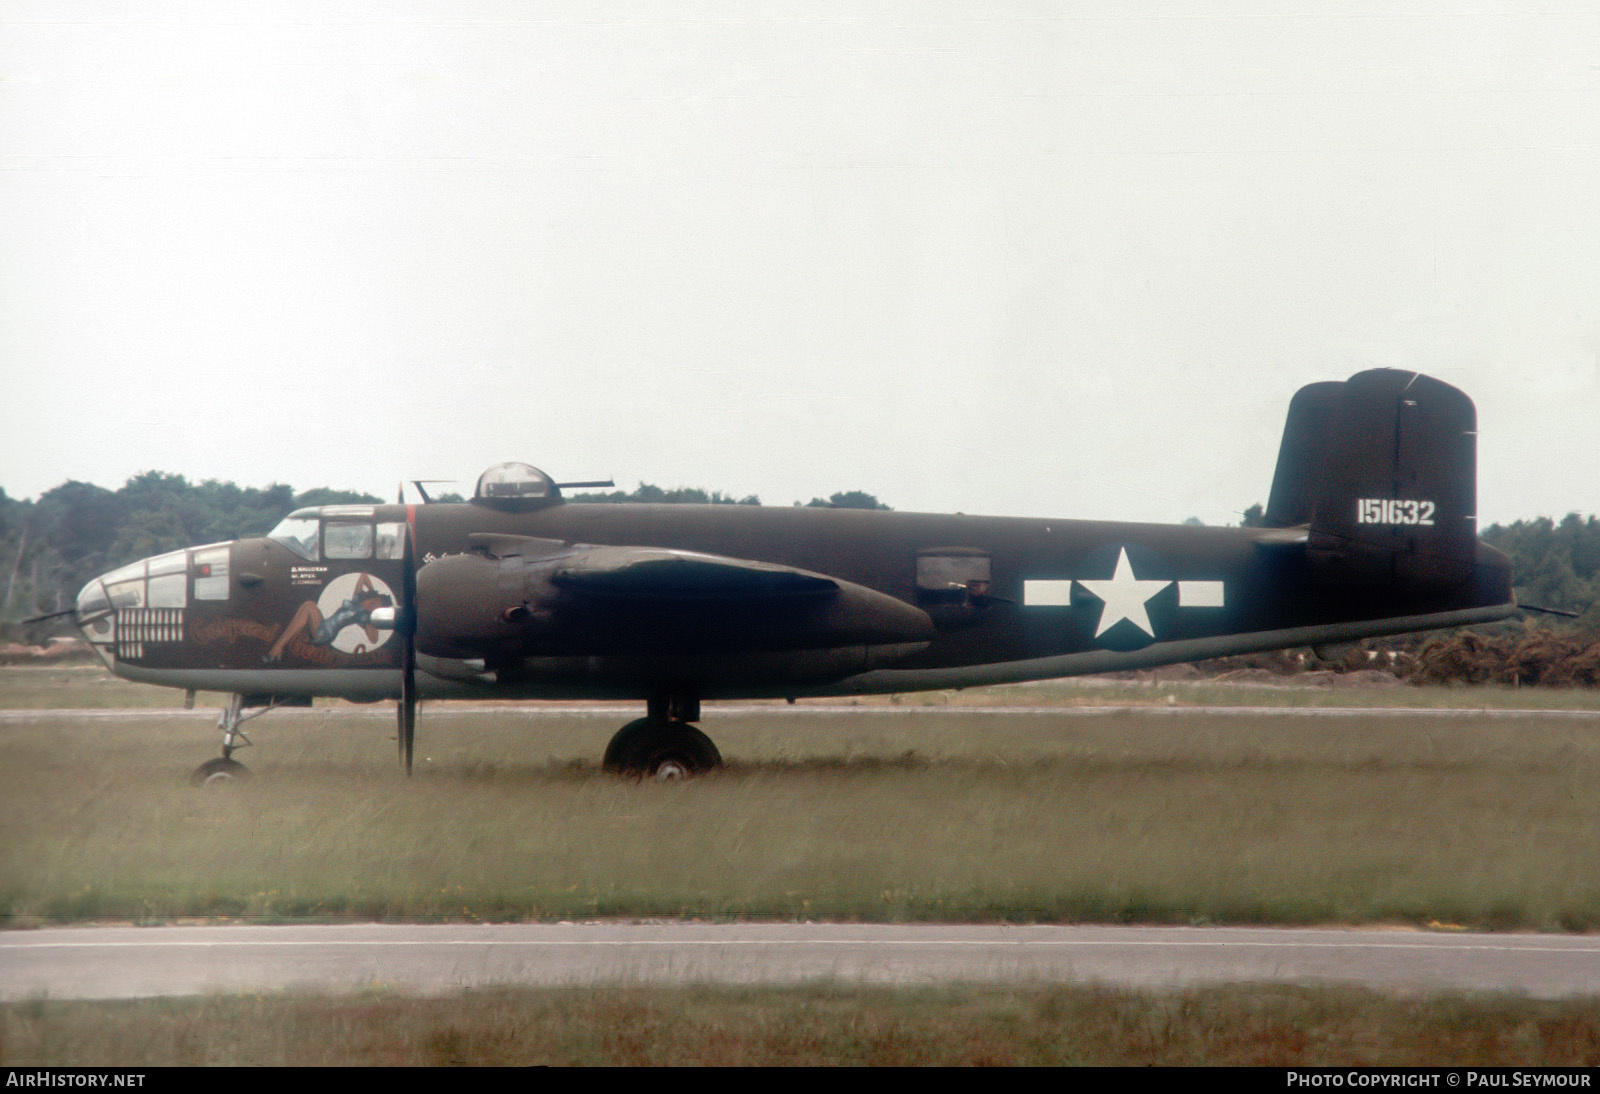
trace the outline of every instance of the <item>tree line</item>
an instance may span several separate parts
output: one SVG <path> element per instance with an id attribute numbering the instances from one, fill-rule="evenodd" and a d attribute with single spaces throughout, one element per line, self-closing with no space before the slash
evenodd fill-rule
<path id="1" fill-rule="evenodd" d="M 1570 513 L 1558 522 L 1546 517 L 1515 521 L 1508 525 L 1493 524 L 1479 538 L 1509 555 L 1520 603 L 1578 613 L 1577 625 L 1600 632 L 1600 518 Z"/>

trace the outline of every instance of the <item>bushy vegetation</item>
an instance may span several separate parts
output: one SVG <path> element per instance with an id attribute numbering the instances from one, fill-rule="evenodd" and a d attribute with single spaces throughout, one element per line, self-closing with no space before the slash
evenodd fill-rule
<path id="1" fill-rule="evenodd" d="M 1380 673 L 1414 685 L 1488 685 L 1516 687 L 1600 687 L 1600 634 L 1563 622 L 1553 623 L 1543 616 L 1539 623 L 1527 618 L 1472 628 L 1384 637 L 1325 649 L 1291 649 L 1218 658 L 1195 663 L 1186 670 L 1200 677 L 1237 681 L 1313 683 L 1383 683 Z M 1165 670 L 1169 679 L 1183 679 L 1183 672 Z"/>
<path id="2" fill-rule="evenodd" d="M 1515 686 L 1600 687 L 1600 639 L 1592 633 L 1575 630 L 1556 630 L 1546 627 L 1518 627 L 1493 631 L 1463 631 L 1433 638 L 1418 649 L 1408 677 L 1415 683 L 1481 684 L 1490 683 Z"/>
<path id="3" fill-rule="evenodd" d="M 1570 513 L 1558 522 L 1546 517 L 1504 525 L 1495 524 L 1484 530 L 1480 538 L 1511 557 L 1519 600 L 1527 604 L 1579 613 L 1578 626 L 1591 631 L 1600 631 L 1600 518 Z"/>

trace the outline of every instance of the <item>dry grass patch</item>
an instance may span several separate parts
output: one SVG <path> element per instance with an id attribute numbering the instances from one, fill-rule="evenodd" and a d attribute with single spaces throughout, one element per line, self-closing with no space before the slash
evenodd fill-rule
<path id="1" fill-rule="evenodd" d="M 1235 986 L 1168 992 L 1112 990 L 1097 986 L 948 986 L 941 987 L 631 988 L 476 991 L 437 1000 L 378 993 L 348 996 L 234 996 L 125 1003 L 27 1003 L 0 1005 L 0 1064 L 101 1066 L 302 1065 L 1009 1065 L 1594 1066 L 1600 1063 L 1600 1000 L 1549 1002 L 1507 997 L 1439 996 L 1409 999 L 1346 988 Z"/>

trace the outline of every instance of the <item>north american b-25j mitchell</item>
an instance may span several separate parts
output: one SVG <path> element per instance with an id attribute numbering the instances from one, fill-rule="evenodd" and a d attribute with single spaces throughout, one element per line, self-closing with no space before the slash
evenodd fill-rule
<path id="1" fill-rule="evenodd" d="M 220 722 L 223 755 L 200 767 L 196 779 L 235 775 L 245 710 L 331 696 L 360 701 L 398 699 L 400 757 L 410 771 L 419 698 L 642 699 L 648 715 L 621 728 L 605 750 L 606 769 L 653 775 L 693 774 L 721 763 L 717 747 L 695 726 L 703 700 L 905 692 L 1043 679 L 1490 621 L 1515 611 L 1508 559 L 1476 539 L 1474 404 L 1457 388 L 1411 371 L 1374 370 L 1301 388 L 1291 402 L 1262 527 L 1227 528 L 790 507 L 567 503 L 549 476 L 525 463 L 504 463 L 485 472 L 468 502 L 321 507 L 294 511 L 267 536 L 203 546 L 146 559 L 89 581 L 76 600 L 76 623 L 113 673 L 133 681 L 233 694 Z"/>

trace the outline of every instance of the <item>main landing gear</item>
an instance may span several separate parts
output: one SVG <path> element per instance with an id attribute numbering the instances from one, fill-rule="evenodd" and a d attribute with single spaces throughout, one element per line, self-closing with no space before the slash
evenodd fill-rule
<path id="1" fill-rule="evenodd" d="M 616 774 L 671 780 L 686 778 L 709 771 L 722 763 L 720 752 L 708 736 L 690 723 L 700 717 L 698 697 L 675 694 L 662 694 L 650 698 L 647 717 L 630 722 L 619 730 L 608 744 L 603 761 L 604 770 Z"/>
<path id="2" fill-rule="evenodd" d="M 296 701 L 253 697 L 233 694 L 218 718 L 218 728 L 223 731 L 222 756 L 202 763 L 191 775 L 191 783 L 196 786 L 217 786 L 246 778 L 250 776 L 249 768 L 232 758 L 233 751 L 253 744 L 241 728 L 242 723 L 282 706 L 296 705 Z M 246 714 L 245 707 L 260 707 Z"/>

